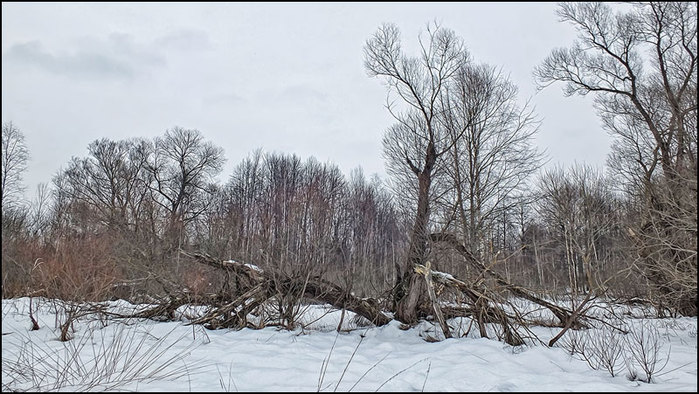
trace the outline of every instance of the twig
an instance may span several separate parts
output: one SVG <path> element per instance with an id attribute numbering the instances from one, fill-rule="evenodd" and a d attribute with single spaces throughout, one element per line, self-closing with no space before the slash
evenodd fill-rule
<path id="1" fill-rule="evenodd" d="M 376 392 L 380 390 L 384 385 L 388 383 L 396 377 L 414 366 L 419 363 L 428 359 L 426 358 L 417 361 L 409 366 L 400 371 L 392 376 L 378 387 L 375 391 Z"/>
<path id="2" fill-rule="evenodd" d="M 352 360 L 356 353 L 364 338 L 364 336 L 361 336 L 359 341 L 347 363 L 335 387 L 334 391 L 337 391 L 337 389 L 343 378 Z"/>
<path id="3" fill-rule="evenodd" d="M 431 360 L 428 365 L 428 368 L 425 377 L 425 379 L 422 386 L 421 392 L 424 392 L 426 383 L 428 378 L 431 366 Z"/>
<path id="4" fill-rule="evenodd" d="M 348 391 L 352 391 L 357 384 L 372 370 L 379 364 L 388 357 L 391 353 L 390 352 L 383 356 L 379 361 L 378 361 L 371 366 L 355 383 Z"/>

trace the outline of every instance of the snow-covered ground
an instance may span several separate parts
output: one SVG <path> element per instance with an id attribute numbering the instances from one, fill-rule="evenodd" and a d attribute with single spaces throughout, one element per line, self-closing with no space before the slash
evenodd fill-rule
<path id="1" fill-rule="evenodd" d="M 614 377 L 604 368 L 593 370 L 587 363 L 558 346 L 551 348 L 536 343 L 514 348 L 494 339 L 479 338 L 475 327 L 464 337 L 428 343 L 425 338 L 438 336 L 439 329 L 427 322 L 404 331 L 396 321 L 382 327 L 360 327 L 350 312 L 345 315 L 342 332 L 335 331 L 342 313 L 327 306 L 309 306 L 303 316 L 304 328 L 288 331 L 275 328 L 209 331 L 199 326 L 186 326 L 186 316 L 197 311 L 181 309 L 182 322 L 158 322 L 146 320 L 119 320 L 101 321 L 87 317 L 77 320 L 73 340 L 61 343 L 51 300 L 34 300 L 40 330 L 31 331 L 28 298 L 2 300 L 2 390 L 122 391 L 542 391 L 697 391 L 697 318 L 655 319 L 624 318 L 623 324 L 638 333 L 642 327 L 646 339 L 657 334 L 658 360 L 652 384 L 627 378 L 629 367 L 644 376 L 630 353 L 623 353 L 626 362 L 620 359 Z M 559 332 L 558 328 L 534 327 L 533 332 L 545 343 Z M 599 328 L 574 335 L 604 338 L 612 331 Z M 449 321 L 458 334 L 468 331 L 469 319 Z M 133 308 L 130 304 L 120 301 L 108 303 L 112 311 Z M 559 343 L 570 342 L 567 333 Z"/>

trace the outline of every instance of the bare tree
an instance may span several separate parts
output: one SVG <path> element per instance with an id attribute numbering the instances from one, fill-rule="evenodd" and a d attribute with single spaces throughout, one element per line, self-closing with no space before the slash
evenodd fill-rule
<path id="1" fill-rule="evenodd" d="M 462 64 L 468 62 L 468 54 L 461 39 L 453 31 L 441 27 L 428 25 L 426 42 L 419 36 L 420 54 L 416 57 L 411 57 L 402 52 L 399 30 L 395 25 L 385 24 L 365 43 L 365 67 L 371 77 L 384 77 L 390 92 L 394 93 L 407 109 L 400 111 L 390 103 L 387 108 L 398 122 L 388 130 L 384 139 L 384 149 L 389 171 L 394 174 L 409 174 L 417 185 L 416 209 L 414 222 L 411 232 L 408 256 L 402 267 L 397 266 L 398 282 L 395 287 L 393 298 L 396 303 L 396 316 L 399 320 L 412 323 L 418 320 L 417 307 L 420 296 L 424 294 L 423 278 L 414 272 L 414 266 L 425 263 L 429 236 L 431 187 L 437 166 L 438 159 L 448 151 L 453 143 L 438 120 L 443 110 L 442 100 L 447 85 Z"/>
<path id="2" fill-rule="evenodd" d="M 646 277 L 654 284 L 661 295 L 682 313 L 695 315 L 697 311 L 696 273 L 697 269 L 697 52 L 697 3 L 673 2 L 635 3 L 630 10 L 615 12 L 608 4 L 596 3 L 563 4 L 558 12 L 562 20 L 573 24 L 579 33 L 579 39 L 571 48 L 555 49 L 535 72 L 541 88 L 557 81 L 564 82 L 566 95 L 594 93 L 596 107 L 606 127 L 616 138 L 614 160 L 622 164 L 615 166 L 623 177 L 637 183 L 631 189 L 643 206 L 638 221 L 629 232 L 638 245 L 638 262 Z M 635 166 L 635 170 L 628 168 L 624 163 Z"/>
<path id="3" fill-rule="evenodd" d="M 27 169 L 28 151 L 26 147 L 24 134 L 11 122 L 3 123 L 2 130 L 2 163 L 0 193 L 0 201 L 4 212 L 16 204 L 16 200 L 23 190 L 22 182 L 23 172 Z"/>
<path id="4" fill-rule="evenodd" d="M 155 139 L 154 152 L 150 156 L 146 166 L 151 178 L 149 185 L 154 202 L 165 210 L 167 216 L 165 226 L 167 249 L 175 249 L 180 246 L 188 223 L 194 220 L 207 210 L 202 196 L 210 192 L 208 185 L 212 178 L 220 172 L 225 161 L 222 148 L 204 140 L 202 133 L 198 130 L 176 127 L 166 131 L 165 135 Z"/>
<path id="5" fill-rule="evenodd" d="M 31 215 L 27 206 L 21 200 L 23 188 L 22 178 L 27 166 L 28 154 L 23 133 L 11 122 L 2 124 L 1 169 L 0 199 L 2 211 L 2 230 L 1 234 L 2 242 L 2 254 L 3 296 L 12 296 L 18 292 L 26 289 L 24 285 L 28 271 L 25 257 L 22 252 L 23 246 L 28 244 L 29 233 L 28 228 L 31 221 Z"/>
<path id="6" fill-rule="evenodd" d="M 598 275 L 603 262 L 604 239 L 614 238 L 617 234 L 614 230 L 620 225 L 615 209 L 614 201 L 609 180 L 599 171 L 584 165 L 577 165 L 566 171 L 559 167 L 545 172 L 541 177 L 539 183 L 540 193 L 537 206 L 537 210 L 563 250 L 568 274 L 569 285 L 572 293 L 576 295 L 580 292 L 594 289 L 599 291 L 602 280 Z"/>
<path id="7" fill-rule="evenodd" d="M 696 43 L 696 3 L 653 3 L 636 5 L 633 11 L 615 14 L 609 5 L 601 3 L 562 4 L 558 13 L 564 21 L 572 23 L 580 33 L 580 40 L 571 48 L 557 49 L 534 71 L 542 88 L 556 81 L 566 82 L 566 95 L 597 93 L 595 100 L 597 108 L 609 129 L 614 132 L 629 128 L 627 124 L 634 121 L 644 123 L 646 131 L 652 135 L 657 163 L 668 177 L 674 177 L 683 166 L 696 169 L 696 126 L 696 106 L 696 78 L 697 72 Z M 621 135 L 635 143 L 637 138 Z M 653 67 L 644 67 L 644 61 L 650 62 Z M 650 56 L 642 55 L 645 49 Z M 647 168 L 651 173 L 656 168 Z"/>
<path id="8" fill-rule="evenodd" d="M 444 213 L 447 223 L 455 220 L 458 225 L 455 232 L 463 235 L 463 243 L 470 246 L 473 257 L 481 258 L 487 229 L 495 227 L 496 222 L 505 227 L 508 221 L 502 219 L 516 206 L 518 199 L 514 198 L 515 194 L 521 194 L 527 180 L 542 164 L 542 154 L 532 146 L 533 138 L 539 124 L 527 102 L 522 108 L 517 103 L 518 88 L 499 70 L 491 66 L 465 64 L 459 68 L 446 96 L 448 109 L 443 116 L 444 126 L 453 142 L 453 148 L 448 152 L 447 169 L 450 192 L 445 194 Z"/>
<path id="9" fill-rule="evenodd" d="M 148 142 L 144 140 L 133 140 L 113 141 L 106 139 L 101 139 L 93 141 L 88 147 L 90 157 L 84 158 L 73 158 L 63 173 L 66 181 L 61 183 L 62 190 L 72 200 L 86 204 L 99 222 L 118 231 L 123 231 L 128 228 L 134 229 L 138 224 L 138 220 L 140 215 L 139 208 L 147 194 L 142 172 L 144 168 L 149 148 Z"/>
<path id="10" fill-rule="evenodd" d="M 35 197 L 30 204 L 30 223 L 29 228 L 34 236 L 40 237 L 48 232 L 50 224 L 51 192 L 47 183 L 40 183 L 36 189 Z"/>
<path id="11" fill-rule="evenodd" d="M 232 257 L 235 249 L 238 253 L 242 253 L 242 258 L 251 259 L 254 244 L 254 235 L 259 229 L 259 216 L 260 196 L 263 188 L 262 179 L 262 169 L 263 153 L 259 148 L 235 167 L 226 186 L 229 202 L 229 207 L 227 211 L 229 228 L 236 230 L 231 234 L 231 243 L 228 250 L 228 255 Z"/>

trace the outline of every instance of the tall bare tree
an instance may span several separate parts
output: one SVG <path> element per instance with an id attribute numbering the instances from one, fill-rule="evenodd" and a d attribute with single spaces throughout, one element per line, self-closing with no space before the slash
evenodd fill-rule
<path id="1" fill-rule="evenodd" d="M 384 152 L 387 159 L 389 172 L 404 176 L 407 172 L 412 178 L 411 184 L 417 183 L 416 210 L 410 240 L 408 256 L 402 267 L 397 267 L 399 280 L 395 287 L 396 317 L 402 321 L 411 323 L 417 321 L 417 304 L 423 291 L 422 278 L 414 272 L 413 267 L 417 264 L 425 263 L 429 236 L 431 187 L 439 158 L 447 152 L 453 144 L 438 119 L 443 111 L 442 99 L 447 85 L 457 72 L 460 66 L 468 61 L 468 54 L 461 39 L 451 30 L 435 25 L 428 25 L 426 41 L 419 37 L 420 52 L 416 57 L 408 56 L 403 52 L 398 28 L 391 24 L 383 24 L 365 44 L 365 67 L 371 77 L 384 77 L 389 89 L 404 105 L 402 111 L 389 103 L 388 108 L 397 123 L 388 130 L 384 139 Z"/>
<path id="2" fill-rule="evenodd" d="M 529 105 L 520 106 L 517 101 L 518 88 L 499 69 L 485 64 L 478 65 L 466 64 L 459 68 L 446 96 L 448 109 L 442 118 L 444 126 L 453 142 L 453 148 L 449 151 L 446 165 L 450 192 L 445 194 L 444 211 L 448 223 L 453 218 L 458 224 L 454 232 L 463 235 L 463 243 L 469 246 L 474 257 L 479 258 L 482 254 L 487 229 L 494 227 L 496 220 L 506 225 L 501 219 L 520 201 L 513 195 L 520 194 L 528 179 L 542 164 L 542 154 L 533 147 L 533 137 L 539 125 Z"/>
<path id="3" fill-rule="evenodd" d="M 22 182 L 23 172 L 27 169 L 28 151 L 26 147 L 24 133 L 11 122 L 2 124 L 2 163 L 0 193 L 0 201 L 2 205 L 3 212 L 16 204 L 17 200 L 23 189 Z"/>
<path id="4" fill-rule="evenodd" d="M 11 289 L 13 284 L 11 279 L 23 270 L 23 262 L 19 252 L 19 248 L 27 234 L 26 230 L 30 220 L 29 212 L 20 200 L 23 188 L 22 181 L 23 174 L 26 169 L 28 157 L 28 151 L 26 147 L 23 133 L 11 122 L 2 124 L 1 164 L 0 195 L 2 222 L 2 253 L 3 297 L 13 292 L 6 292 L 6 286 Z"/>
<path id="5" fill-rule="evenodd" d="M 155 202 L 164 209 L 167 215 L 165 227 L 168 248 L 176 248 L 182 240 L 187 224 L 201 215 L 206 209 L 204 195 L 210 192 L 208 185 L 216 174 L 220 172 L 225 161 L 222 148 L 204 140 L 202 133 L 198 130 L 176 127 L 166 131 L 165 135 L 155 139 L 154 150 L 147 163 L 147 168 L 152 179 L 149 185 Z"/>
<path id="6" fill-rule="evenodd" d="M 669 303 L 682 313 L 697 314 L 697 9 L 696 3 L 678 2 L 637 3 L 622 11 L 614 11 L 609 5 L 601 3 L 563 3 L 558 12 L 563 21 L 571 23 L 579 32 L 579 38 L 572 47 L 554 50 L 536 70 L 535 74 L 542 88 L 556 81 L 564 82 L 566 95 L 594 93 L 596 107 L 606 127 L 616 138 L 613 160 L 635 166 L 636 170 L 631 170 L 623 164 L 617 166 L 626 178 L 634 179 L 638 185 L 634 190 L 643 203 L 642 214 L 630 234 L 637 241 L 639 262 L 646 276 Z"/>

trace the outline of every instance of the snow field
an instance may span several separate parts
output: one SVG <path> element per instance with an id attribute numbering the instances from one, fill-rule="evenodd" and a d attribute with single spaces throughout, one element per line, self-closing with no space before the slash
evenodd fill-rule
<path id="1" fill-rule="evenodd" d="M 20 389 L 95 391 L 440 391 L 697 391 L 697 318 L 657 319 L 626 318 L 623 323 L 633 327 L 655 327 L 662 346 L 660 368 L 669 351 L 667 363 L 650 384 L 627 379 L 623 371 L 613 378 L 605 369 L 594 370 L 561 347 L 549 348 L 537 343 L 515 348 L 493 339 L 479 338 L 477 329 L 472 328 L 467 337 L 455 338 L 433 343 L 425 341 L 424 336 L 438 337 L 439 329 L 427 321 L 405 331 L 396 320 L 383 327 L 359 327 L 352 313 L 346 312 L 341 333 L 336 331 L 342 313 L 327 306 L 309 305 L 300 321 L 307 326 L 291 331 L 275 328 L 209 331 L 199 326 L 186 326 L 186 316 L 196 314 L 197 308 L 180 308 L 182 322 L 159 322 L 144 320 L 111 320 L 106 322 L 85 318 L 76 322 L 74 338 L 66 343 L 58 341 L 59 332 L 51 300 L 34 300 L 40 330 L 29 331 L 28 298 L 2 300 L 2 372 L 3 390 Z M 558 328 L 535 327 L 531 330 L 546 342 L 558 333 Z M 465 333 L 470 319 L 451 319 L 450 323 L 460 335 Z M 135 307 L 123 301 L 109 302 L 110 310 L 132 311 Z"/>

